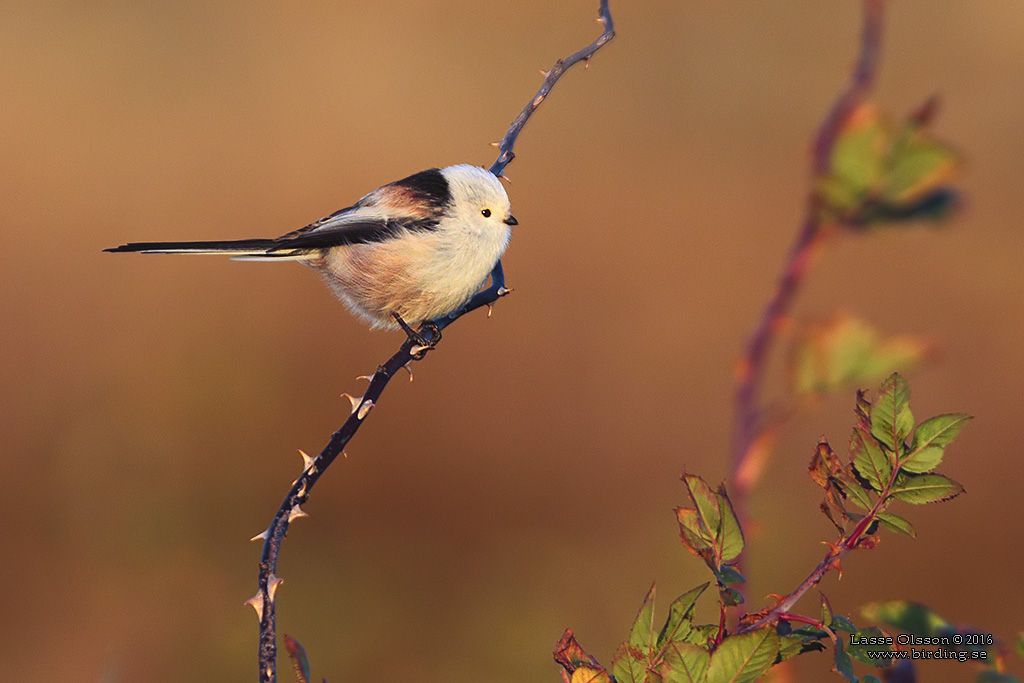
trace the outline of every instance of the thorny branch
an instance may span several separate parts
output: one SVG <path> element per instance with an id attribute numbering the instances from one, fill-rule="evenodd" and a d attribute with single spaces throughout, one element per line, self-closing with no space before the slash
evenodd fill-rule
<path id="1" fill-rule="evenodd" d="M 363 396 L 352 400 L 352 412 L 346 421 L 331 437 L 324 449 L 314 458 L 305 457 L 304 469 L 292 486 L 267 529 L 257 537 L 264 540 L 258 575 L 258 592 L 249 602 L 256 610 L 260 624 L 258 656 L 260 683 L 273 683 L 276 679 L 276 627 L 275 594 L 281 580 L 276 573 L 279 552 L 291 520 L 305 515 L 299 506 L 308 500 L 311 489 L 356 433 L 394 375 L 414 361 L 422 359 L 429 348 L 418 347 L 412 340 L 406 340 L 394 354 L 370 376 L 370 384 Z M 515 119 L 498 146 L 499 156 L 489 170 L 500 178 L 504 169 L 515 157 L 513 150 L 516 140 L 529 118 L 545 99 L 564 72 L 581 61 L 588 63 L 592 55 L 615 36 L 608 0 L 600 0 L 599 19 L 603 27 L 602 33 L 593 43 L 564 59 L 559 59 L 545 77 L 541 88 Z M 464 308 L 446 317 L 433 321 L 438 332 L 469 312 L 492 304 L 507 293 L 502 266 L 499 260 L 491 275 L 491 286 L 475 295 Z M 425 325 L 418 331 L 428 341 L 433 341 L 433 332 Z"/>
<path id="2" fill-rule="evenodd" d="M 782 323 L 788 315 L 798 291 L 826 232 L 826 226 L 822 218 L 823 199 L 815 184 L 809 195 L 802 226 L 790 250 L 790 254 L 773 297 L 768 303 L 738 365 L 738 381 L 734 397 L 735 412 L 731 454 L 730 488 L 734 505 L 742 523 L 746 515 L 746 500 L 756 478 L 755 454 L 759 440 L 771 426 L 766 419 L 766 411 L 758 405 L 758 395 L 767 364 L 767 358 Z M 881 48 L 884 0 L 863 0 L 863 23 L 858 60 L 848 82 L 817 131 L 812 148 L 812 169 L 814 182 L 829 171 L 831 155 L 843 125 L 854 111 L 864 102 L 874 84 Z"/>

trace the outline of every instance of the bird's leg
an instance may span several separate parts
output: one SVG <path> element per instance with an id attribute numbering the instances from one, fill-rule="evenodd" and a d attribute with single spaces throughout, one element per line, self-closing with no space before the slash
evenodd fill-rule
<path id="1" fill-rule="evenodd" d="M 409 339 L 417 346 L 427 349 L 433 349 L 441 339 L 441 331 L 437 324 L 432 321 L 428 321 L 424 323 L 424 327 L 431 333 L 430 339 L 428 339 L 408 325 L 400 315 L 396 313 L 392 313 L 393 318 L 406 334 Z"/>

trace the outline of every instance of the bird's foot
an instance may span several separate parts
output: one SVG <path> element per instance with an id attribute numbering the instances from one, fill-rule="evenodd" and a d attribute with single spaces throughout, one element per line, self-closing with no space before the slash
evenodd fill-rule
<path id="1" fill-rule="evenodd" d="M 431 350 L 438 344 L 442 337 L 440 327 L 433 321 L 427 321 L 423 323 L 423 329 L 430 333 L 428 338 L 408 325 L 400 315 L 396 313 L 391 313 L 396 322 L 406 334 L 409 340 L 414 344 L 413 351 L 413 356 L 418 359 L 423 357 L 427 351 Z"/>

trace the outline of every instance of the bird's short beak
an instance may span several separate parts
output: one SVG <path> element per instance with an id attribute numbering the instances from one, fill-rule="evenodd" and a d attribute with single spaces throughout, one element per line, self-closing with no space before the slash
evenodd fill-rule
<path id="1" fill-rule="evenodd" d="M 507 225 L 512 226 L 518 225 L 518 221 L 514 216 L 510 214 L 503 222 Z"/>

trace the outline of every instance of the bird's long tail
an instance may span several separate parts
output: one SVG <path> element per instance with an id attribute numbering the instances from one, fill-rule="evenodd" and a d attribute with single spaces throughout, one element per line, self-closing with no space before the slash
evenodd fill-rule
<path id="1" fill-rule="evenodd" d="M 213 254 L 226 255 L 245 260 L 296 260 L 308 258 L 308 251 L 282 248 L 281 243 L 273 239 L 244 239 L 240 240 L 168 242 L 142 242 L 125 244 L 104 250 L 105 252 L 124 253 L 128 252 L 172 254 Z"/>

